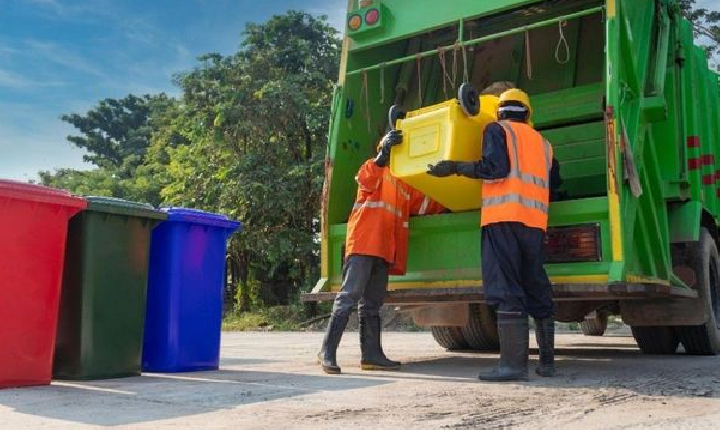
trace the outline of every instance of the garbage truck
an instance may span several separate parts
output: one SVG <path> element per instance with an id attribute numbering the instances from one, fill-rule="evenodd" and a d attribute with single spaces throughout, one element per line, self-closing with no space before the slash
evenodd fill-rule
<path id="1" fill-rule="evenodd" d="M 480 90 L 506 81 L 530 94 L 535 128 L 553 145 L 563 181 L 558 198 L 550 204 L 546 268 L 552 282 L 557 321 L 580 322 L 588 335 L 601 335 L 610 316 L 616 316 L 629 325 L 640 349 L 646 354 L 673 354 L 683 349 L 687 354 L 710 355 L 720 353 L 720 258 L 718 254 L 718 217 L 720 209 L 720 169 L 716 164 L 720 141 L 719 78 L 710 68 L 705 50 L 694 44 L 693 26 L 683 16 L 677 0 L 452 0 L 349 0 L 340 76 L 334 95 L 322 201 L 321 278 L 313 290 L 301 298 L 306 301 L 332 301 L 341 285 L 346 225 L 358 189 L 354 177 L 362 163 L 374 155 L 377 143 L 388 127 L 388 109 L 395 104 L 412 111 L 455 98 L 459 86 L 467 83 Z M 493 311 L 485 303 L 480 266 L 480 209 L 411 218 L 408 273 L 390 280 L 385 303 L 411 313 L 416 324 L 429 327 L 438 344 L 448 349 L 497 350 L 498 338 Z"/>

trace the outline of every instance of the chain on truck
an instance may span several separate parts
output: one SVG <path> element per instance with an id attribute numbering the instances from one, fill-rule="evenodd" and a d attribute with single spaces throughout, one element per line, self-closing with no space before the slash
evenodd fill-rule
<path id="1" fill-rule="evenodd" d="M 451 99 L 464 82 L 482 90 L 498 82 L 511 82 L 532 96 L 535 128 L 552 143 L 562 168 L 561 198 L 551 204 L 547 239 L 547 270 L 553 284 L 557 321 L 581 323 L 587 335 L 602 335 L 609 315 L 617 315 L 630 326 L 641 350 L 649 354 L 675 354 L 680 344 L 689 354 L 717 354 L 720 350 L 720 258 L 718 254 L 718 216 L 720 212 L 720 167 L 716 166 L 720 139 L 720 93 L 718 77 L 709 67 L 705 51 L 693 43 L 693 26 L 683 18 L 676 0 L 587 0 L 557 1 L 499 0 L 494 1 L 454 0 L 451 7 L 433 0 L 349 1 L 340 77 L 333 102 L 322 214 L 322 278 L 304 301 L 331 301 L 340 287 L 346 226 L 356 191 L 354 176 L 361 164 L 375 154 L 375 145 L 386 129 L 388 108 L 397 103 L 412 111 Z M 493 313 L 484 303 L 480 266 L 478 210 L 412 218 L 410 225 L 408 274 L 390 280 L 386 302 L 412 314 L 417 324 L 430 327 L 437 342 L 448 349 L 497 350 L 498 336 Z"/>

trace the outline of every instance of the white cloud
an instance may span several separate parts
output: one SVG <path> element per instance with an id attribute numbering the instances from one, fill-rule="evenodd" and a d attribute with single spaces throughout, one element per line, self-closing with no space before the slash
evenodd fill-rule
<path id="1" fill-rule="evenodd" d="M 0 69 L 0 87 L 7 88 L 15 90 L 33 88 L 61 87 L 66 85 L 66 83 L 59 81 L 46 81 L 34 80 L 5 69 Z"/>
<path id="2" fill-rule="evenodd" d="M 99 77 L 105 78 L 106 76 L 97 66 L 81 55 L 79 55 L 55 43 L 30 39 L 23 43 L 29 48 L 28 53 L 36 57 L 41 60 L 49 62 L 66 68 L 72 70 Z"/>

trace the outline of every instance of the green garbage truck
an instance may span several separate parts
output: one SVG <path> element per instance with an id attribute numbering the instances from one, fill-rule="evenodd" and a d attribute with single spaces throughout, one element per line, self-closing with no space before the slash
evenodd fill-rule
<path id="1" fill-rule="evenodd" d="M 705 51 L 694 44 L 692 25 L 683 18 L 677 0 L 455 0 L 449 3 L 432 0 L 349 0 L 340 76 L 333 101 L 322 215 L 322 276 L 314 290 L 302 298 L 307 301 L 331 301 L 340 287 L 346 226 L 356 193 L 355 174 L 363 162 L 374 155 L 377 142 L 388 126 L 387 111 L 395 103 L 412 110 L 454 98 L 459 86 L 466 81 L 481 90 L 499 82 L 510 82 L 529 93 L 534 107 L 534 126 L 553 144 L 563 177 L 561 198 L 551 204 L 547 246 L 547 270 L 553 284 L 557 320 L 581 323 L 587 335 L 601 335 L 610 315 L 618 316 L 631 327 L 641 351 L 650 354 L 673 354 L 682 347 L 689 354 L 711 355 L 720 352 L 720 259 L 718 255 L 718 216 L 720 212 L 720 169 L 716 164 L 720 140 L 719 77 L 710 69 Z M 499 345 L 493 312 L 484 303 L 480 262 L 479 210 L 411 218 L 408 275 L 391 278 L 386 302 L 412 314 L 417 324 L 431 327 L 437 343 L 449 349 L 495 350 Z"/>

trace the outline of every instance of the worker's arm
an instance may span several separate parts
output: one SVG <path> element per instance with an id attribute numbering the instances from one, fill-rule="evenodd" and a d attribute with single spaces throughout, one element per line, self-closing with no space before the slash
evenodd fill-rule
<path id="1" fill-rule="evenodd" d="M 373 159 L 372 159 L 365 162 L 358 172 L 356 177 L 356 181 L 358 184 L 358 193 L 362 196 L 366 194 L 368 196 L 380 188 L 383 176 L 383 168 L 378 166 Z"/>
<path id="2" fill-rule="evenodd" d="M 457 162 L 457 174 L 461 176 L 477 179 L 494 180 L 506 178 L 509 174 L 510 170 L 510 162 L 507 148 L 505 130 L 497 123 L 491 123 L 486 128 L 484 132 L 483 143 L 483 156 L 478 162 Z"/>
<path id="3" fill-rule="evenodd" d="M 443 213 L 447 211 L 445 207 L 438 203 L 428 196 L 414 189 L 410 189 L 410 207 L 409 211 L 411 216 L 420 215 L 431 215 Z"/>
<path id="4" fill-rule="evenodd" d="M 434 166 L 429 166 L 428 173 L 434 176 L 443 177 L 455 174 L 475 179 L 496 180 L 505 178 L 509 175 L 510 169 L 510 162 L 507 148 L 505 132 L 501 125 L 495 123 L 491 123 L 486 128 L 484 132 L 483 143 L 483 155 L 480 160 L 473 162 L 465 162 L 443 161 Z"/>

